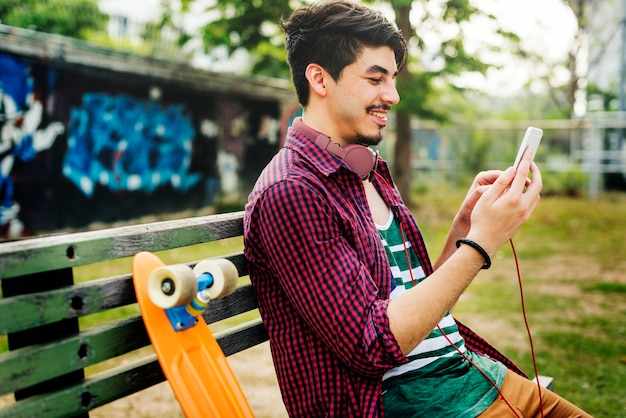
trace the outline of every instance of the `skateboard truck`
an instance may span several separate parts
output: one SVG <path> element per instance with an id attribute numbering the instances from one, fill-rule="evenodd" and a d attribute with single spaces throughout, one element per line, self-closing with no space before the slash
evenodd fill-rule
<path id="1" fill-rule="evenodd" d="M 203 273 L 197 277 L 199 290 L 193 300 L 184 306 L 175 306 L 164 310 L 174 330 L 178 332 L 195 326 L 198 322 L 198 316 L 201 315 L 211 298 L 210 293 L 208 289 L 214 282 L 213 276 L 209 273 Z M 164 294 L 168 290 L 163 288 L 169 285 L 170 281 L 163 281 L 162 287 Z"/>
<path id="2" fill-rule="evenodd" d="M 148 294 L 153 303 L 164 310 L 173 329 L 178 332 L 194 327 L 198 322 L 198 318 L 207 306 L 210 300 L 226 296 L 232 293 L 237 285 L 238 272 L 234 264 L 226 259 L 213 259 L 200 261 L 193 269 L 186 265 L 176 265 L 160 267 L 151 272 L 148 282 Z"/>

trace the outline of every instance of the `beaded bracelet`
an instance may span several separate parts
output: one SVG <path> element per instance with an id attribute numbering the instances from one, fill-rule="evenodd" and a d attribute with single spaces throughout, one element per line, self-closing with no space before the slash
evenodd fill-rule
<path id="1" fill-rule="evenodd" d="M 486 269 L 490 268 L 491 264 L 491 260 L 489 256 L 485 250 L 477 243 L 473 241 L 466 238 L 462 238 L 456 241 L 456 247 L 459 248 L 461 244 L 466 244 L 472 247 L 476 250 L 482 255 L 485 260 L 485 262 L 481 269 Z"/>

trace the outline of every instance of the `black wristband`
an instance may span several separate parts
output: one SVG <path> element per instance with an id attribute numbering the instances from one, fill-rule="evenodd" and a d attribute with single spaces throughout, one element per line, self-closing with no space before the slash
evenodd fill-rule
<path id="1" fill-rule="evenodd" d="M 491 260 L 489 256 L 485 250 L 477 243 L 471 240 L 464 238 L 463 238 L 456 241 L 456 247 L 459 248 L 461 244 L 466 244 L 472 247 L 480 253 L 483 257 L 485 261 L 484 265 L 480 268 L 485 269 L 486 269 L 490 268 L 491 264 Z"/>

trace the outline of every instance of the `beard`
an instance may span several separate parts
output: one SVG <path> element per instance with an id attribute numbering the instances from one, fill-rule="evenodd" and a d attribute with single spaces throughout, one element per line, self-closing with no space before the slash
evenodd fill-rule
<path id="1" fill-rule="evenodd" d="M 360 133 L 356 133 L 355 140 L 354 138 L 354 143 L 359 144 L 366 146 L 376 146 L 382 141 L 383 137 L 382 127 L 376 135 L 364 135 Z"/>
<path id="2" fill-rule="evenodd" d="M 378 131 L 374 134 L 366 135 L 360 132 L 355 133 L 354 143 L 361 144 L 367 146 L 376 146 L 382 141 L 383 137 L 383 132 L 384 126 L 381 126 Z M 386 111 L 390 111 L 390 106 L 383 104 L 369 106 L 366 110 L 368 113 L 377 109 L 382 109 Z"/>

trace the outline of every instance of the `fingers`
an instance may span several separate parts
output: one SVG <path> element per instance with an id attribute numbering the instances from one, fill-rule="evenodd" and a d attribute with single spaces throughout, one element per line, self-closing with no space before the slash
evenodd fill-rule
<path id="1" fill-rule="evenodd" d="M 490 185 L 479 185 L 474 188 L 470 189 L 459 210 L 457 217 L 463 220 L 467 220 L 469 223 L 469 217 L 476 203 L 481 197 L 490 187 Z"/>
<path id="2" fill-rule="evenodd" d="M 532 161 L 532 153 L 527 150 L 517 169 L 510 167 L 495 178 L 490 185 L 476 185 L 474 195 L 477 199 L 471 211 L 468 236 L 475 236 L 484 247 L 494 251 L 514 235 L 519 228 L 530 216 L 539 203 L 542 186 L 542 179 L 540 171 L 536 164 Z M 493 173 L 481 176 L 482 180 L 489 178 Z"/>
<path id="3" fill-rule="evenodd" d="M 531 208 L 530 213 L 538 203 L 539 199 L 539 194 L 542 188 L 542 179 L 540 171 L 534 162 L 531 161 L 530 154 L 527 154 L 519 165 L 516 171 L 512 166 L 505 171 L 495 180 L 491 186 L 480 186 L 474 191 L 479 199 L 490 205 L 495 204 L 497 200 L 503 199 L 510 203 L 504 205 L 510 210 L 514 209 L 508 205 L 519 205 L 525 211 Z M 533 176 L 531 181 L 528 176 L 529 172 Z"/>
<path id="4" fill-rule="evenodd" d="M 532 162 L 530 166 L 530 171 L 532 179 L 531 185 L 528 187 L 532 186 L 539 189 L 538 191 L 540 191 L 541 190 L 543 186 L 542 181 L 542 176 L 540 171 L 537 165 L 533 162 Z"/>
<path id="5" fill-rule="evenodd" d="M 532 150 L 528 147 L 524 153 L 522 159 L 518 165 L 516 175 L 511 185 L 512 192 L 517 193 L 538 193 L 542 188 L 542 183 L 541 174 L 538 168 L 532 159 Z M 532 180 L 528 178 L 530 173 Z"/>
<path id="6" fill-rule="evenodd" d="M 502 174 L 502 170 L 489 170 L 480 172 L 474 179 L 474 184 L 478 186 L 483 185 L 490 185 Z"/>
<path id="7" fill-rule="evenodd" d="M 509 167 L 506 171 L 502 172 L 495 180 L 491 186 L 483 194 L 485 198 L 489 198 L 493 201 L 503 194 L 505 190 L 510 187 L 513 180 L 517 177 L 515 169 L 513 167 Z"/>

